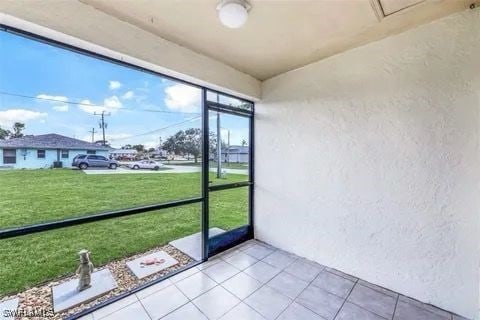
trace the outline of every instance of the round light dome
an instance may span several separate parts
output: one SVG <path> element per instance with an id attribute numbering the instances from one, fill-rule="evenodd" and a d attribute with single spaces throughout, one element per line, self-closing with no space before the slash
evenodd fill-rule
<path id="1" fill-rule="evenodd" d="M 248 12 L 247 7 L 243 5 L 242 1 L 228 1 L 230 2 L 225 1 L 220 5 L 218 9 L 219 13 L 219 18 L 222 24 L 230 28 L 238 28 L 244 25 L 247 20 L 248 16 Z"/>

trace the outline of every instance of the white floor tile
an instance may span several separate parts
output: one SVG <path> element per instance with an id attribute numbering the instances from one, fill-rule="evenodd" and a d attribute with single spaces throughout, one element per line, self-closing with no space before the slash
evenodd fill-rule
<path id="1" fill-rule="evenodd" d="M 221 283 L 228 279 L 232 277 L 236 274 L 240 272 L 240 270 L 239 270 L 228 263 L 223 261 L 217 263 L 212 266 L 207 268 L 202 271 L 215 281 L 218 283 Z"/>
<path id="2" fill-rule="evenodd" d="M 247 254 L 242 252 L 238 252 L 238 253 L 224 259 L 227 262 L 240 270 L 243 270 L 254 264 L 259 260 Z"/>
<path id="3" fill-rule="evenodd" d="M 110 304 L 92 313 L 93 316 L 95 320 L 101 319 L 116 311 L 117 311 L 129 305 L 139 301 L 136 295 L 132 294 L 116 302 Z"/>
<path id="4" fill-rule="evenodd" d="M 281 270 L 277 268 L 265 263 L 261 261 L 260 261 L 255 264 L 244 270 L 244 272 L 263 283 L 265 283 L 271 280 L 274 276 L 278 274 Z"/>
<path id="5" fill-rule="evenodd" d="M 194 300 L 193 299 L 193 303 L 211 320 L 218 319 L 229 311 L 241 301 L 221 286 L 217 286 Z"/>
<path id="6" fill-rule="evenodd" d="M 254 309 L 268 320 L 276 319 L 290 304 L 292 301 L 291 299 L 279 293 L 273 289 L 266 286 L 264 286 L 248 297 L 244 302 Z"/>
<path id="7" fill-rule="evenodd" d="M 151 320 L 149 316 L 140 303 L 141 302 L 137 302 L 135 303 L 130 305 L 111 314 L 104 318 L 102 319 L 105 320 L 129 320 L 133 319 L 138 320 Z"/>
<path id="8" fill-rule="evenodd" d="M 320 265 L 305 259 L 299 259 L 283 270 L 293 275 L 302 280 L 309 282 L 316 278 L 319 273 L 325 268 Z"/>
<path id="9" fill-rule="evenodd" d="M 253 278 L 242 272 L 222 283 L 222 286 L 239 298 L 244 299 L 262 286 L 261 282 Z"/>
<path id="10" fill-rule="evenodd" d="M 171 285 L 172 285 L 172 283 L 170 279 L 166 279 L 158 283 L 148 287 L 136 293 L 136 296 L 139 298 L 137 299 L 142 299 L 154 293 Z"/>
<path id="11" fill-rule="evenodd" d="M 295 255 L 289 254 L 283 251 L 278 250 L 269 255 L 262 260 L 262 261 L 280 269 L 284 269 L 290 265 L 298 259 Z"/>
<path id="12" fill-rule="evenodd" d="M 235 307 L 222 317 L 221 320 L 265 320 L 265 318 L 253 309 L 244 303 L 242 302 Z"/>
<path id="13" fill-rule="evenodd" d="M 262 259 L 271 254 L 275 251 L 274 250 L 265 246 L 256 244 L 252 245 L 254 246 L 249 247 L 244 250 L 245 253 L 250 255 L 258 259 Z"/>
<path id="14" fill-rule="evenodd" d="M 200 271 L 199 268 L 195 267 L 192 267 L 175 275 L 175 276 L 170 277 L 169 280 L 174 283 L 184 279 Z"/>
<path id="15" fill-rule="evenodd" d="M 187 278 L 180 281 L 175 284 L 188 298 L 192 300 L 205 292 L 211 289 L 218 284 L 202 272 L 199 272 Z"/>
<path id="16" fill-rule="evenodd" d="M 267 284 L 267 286 L 271 287 L 290 298 L 294 299 L 307 287 L 309 283 L 298 278 L 286 272 L 282 272 L 276 276 L 270 281 Z"/>
<path id="17" fill-rule="evenodd" d="M 278 319 L 279 320 L 323 320 L 325 319 L 316 314 L 312 311 L 299 304 L 295 302 L 294 302 L 282 313 Z"/>
<path id="18" fill-rule="evenodd" d="M 208 319 L 194 304 L 190 303 L 187 304 L 174 311 L 163 318 L 160 320 L 208 320 Z"/>
<path id="19" fill-rule="evenodd" d="M 179 289 L 174 286 L 169 286 L 141 300 L 141 302 L 145 308 L 152 319 L 158 319 L 164 316 L 180 307 L 190 301 L 187 298 Z"/>

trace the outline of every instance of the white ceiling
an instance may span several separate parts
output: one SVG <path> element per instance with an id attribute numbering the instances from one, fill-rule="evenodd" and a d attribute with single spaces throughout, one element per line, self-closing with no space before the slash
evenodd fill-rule
<path id="1" fill-rule="evenodd" d="M 358 46 L 381 39 L 467 8 L 472 0 L 250 0 L 252 7 L 247 24 L 239 29 L 228 29 L 221 24 L 217 16 L 216 7 L 220 0 L 18 0 L 14 1 L 0 0 L 0 23 L 4 12 L 3 19 L 18 18 L 34 24 L 25 28 L 35 33 L 39 30 L 34 26 L 42 26 L 65 35 L 80 39 L 157 66 L 165 73 L 190 81 L 210 84 L 228 92 L 258 98 L 260 94 L 260 81 Z M 14 25 L 25 23 L 13 21 Z"/>
<path id="2" fill-rule="evenodd" d="M 247 25 L 239 29 L 228 29 L 221 25 L 217 17 L 216 7 L 219 0 L 86 0 L 79 0 L 101 11 L 156 35 L 231 66 L 258 79 L 263 80 L 357 46 L 397 33 L 468 7 L 469 1 L 463 0 L 330 0 L 305 1 L 297 0 L 283 1 L 251 0 L 252 7 Z"/>

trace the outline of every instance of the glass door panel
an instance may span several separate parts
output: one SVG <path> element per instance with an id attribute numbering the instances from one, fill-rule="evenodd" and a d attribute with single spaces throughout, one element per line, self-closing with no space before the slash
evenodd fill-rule
<path id="1" fill-rule="evenodd" d="M 252 149 L 251 142 L 251 115 L 246 112 L 244 116 L 241 112 L 228 110 L 228 106 L 217 103 L 212 105 L 208 113 L 209 137 L 209 197 L 209 232 L 208 237 L 209 257 L 251 237 L 252 233 L 251 220 L 251 170 L 250 166 Z"/>

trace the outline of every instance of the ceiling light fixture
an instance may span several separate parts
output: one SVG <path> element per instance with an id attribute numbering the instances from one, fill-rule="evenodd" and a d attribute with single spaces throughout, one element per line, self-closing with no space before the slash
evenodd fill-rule
<path id="1" fill-rule="evenodd" d="M 217 7 L 219 18 L 223 25 L 230 28 L 238 28 L 242 26 L 246 23 L 248 16 L 248 12 L 251 8 L 251 5 L 245 0 L 223 0 Z"/>

